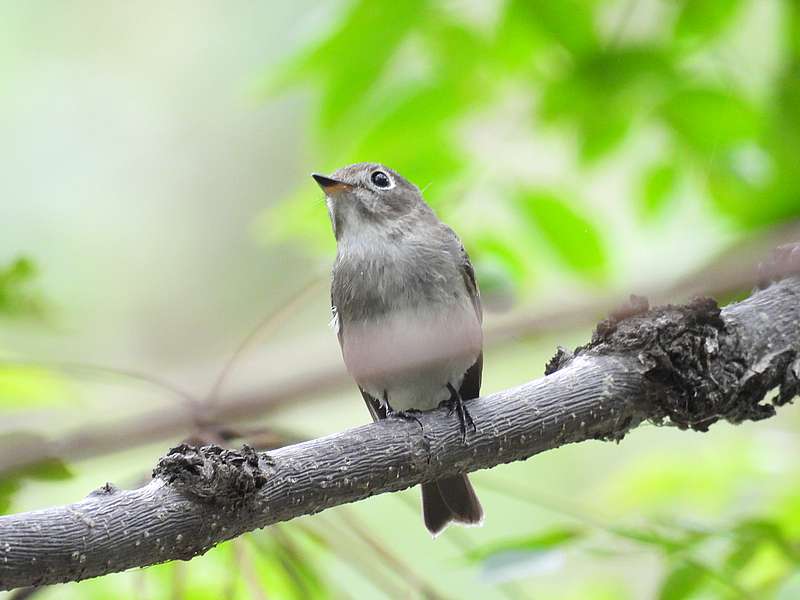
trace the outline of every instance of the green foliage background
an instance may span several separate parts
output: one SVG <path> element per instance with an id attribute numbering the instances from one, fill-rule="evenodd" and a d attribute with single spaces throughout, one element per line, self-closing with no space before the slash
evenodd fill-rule
<path id="1" fill-rule="evenodd" d="M 389 5 L 365 0 L 348 6 L 340 23 L 266 80 L 270 93 L 301 85 L 318 90 L 314 132 L 321 162 L 331 170 L 352 161 L 381 159 L 423 186 L 432 183 L 425 196 L 448 221 L 459 221 L 460 200 L 475 181 L 496 191 L 497 203 L 490 211 L 509 211 L 549 247 L 564 267 L 595 281 L 607 280 L 611 266 L 602 215 L 593 215 L 582 199 L 569 193 L 637 136 L 656 148 L 652 159 L 637 172 L 629 203 L 644 227 L 669 213 L 670 206 L 688 187 L 704 198 L 714 212 L 741 232 L 795 217 L 800 213 L 798 162 L 798 7 L 793 2 L 780 3 L 768 34 L 751 45 L 735 38 L 749 17 L 747 1 L 677 1 L 648 4 L 573 0 L 556 3 L 517 1 L 493 3 L 491 15 L 471 15 L 444 2 L 420 0 Z M 474 152 L 459 131 L 493 113 L 503 116 L 504 100 L 512 95 L 524 98 L 529 115 L 523 122 L 512 116 L 531 138 L 543 132 L 563 137 L 574 160 L 564 181 L 548 186 L 524 176 L 511 177 Z M 509 235 L 503 223 L 481 222 L 480 232 L 467 240 L 477 261 L 497 260 L 518 283 L 529 274 L 513 266 L 531 254 L 524 235 Z M 307 200 L 315 192 L 306 186 L 265 220 L 266 234 L 331 243 L 323 219 L 309 219 Z M 627 22 L 648 9 L 659 19 L 643 32 Z M 767 72 L 756 77 L 746 71 L 756 65 Z M 754 54 L 739 64 L 739 53 Z"/>
<path id="2" fill-rule="evenodd" d="M 463 235 L 490 308 L 550 306 L 675 281 L 753 236 L 800 218 L 800 3 L 795 0 L 498 0 L 491 2 L 352 0 L 290 9 L 277 3 L 253 16 L 254 25 L 224 26 L 201 12 L 188 19 L 188 46 L 219 30 L 231 36 L 202 46 L 216 76 L 245 60 L 223 50 L 239 30 L 256 32 L 275 13 L 286 22 L 268 56 L 257 55 L 262 41 L 256 34 L 236 98 L 256 99 L 237 110 L 276 109 L 270 131 L 240 134 L 254 164 L 239 158 L 236 167 L 257 173 L 262 161 L 276 163 L 258 191 L 216 184 L 198 170 L 191 174 L 213 190 L 208 204 L 187 204 L 186 213 L 202 213 L 212 202 L 234 210 L 255 195 L 257 208 L 225 235 L 238 240 L 253 232 L 263 269 L 277 274 L 258 281 L 251 263 L 223 264 L 211 283 L 201 278 L 192 294 L 231 286 L 214 310 L 227 314 L 260 314 L 276 289 L 292 290 L 292 276 L 331 259 L 334 244 L 318 191 L 304 174 L 363 160 L 384 162 L 418 184 L 442 218 Z M 800 480 L 793 458 L 799 449 L 797 411 L 790 406 L 769 423 L 715 427 L 706 435 L 645 427 L 618 445 L 586 443 L 474 476 L 488 512 L 482 530 L 452 531 L 432 543 L 417 522 L 415 491 L 383 497 L 246 536 L 188 564 L 174 564 L 41 591 L 42 598 L 147 598 L 468 597 L 628 599 L 800 598 Z M 40 355 L 51 338 L 70 338 L 69 314 L 94 310 L 80 303 L 87 289 L 107 286 L 111 271 L 136 269 L 116 263 L 91 276 L 58 261 L 36 263 L 37 252 L 57 242 L 32 236 L 21 248 L 7 248 L 0 269 L 0 349 L 9 357 L 0 364 L 0 442 L 7 448 L 45 443 L 65 433 L 56 415 L 108 407 L 53 362 L 18 360 L 27 354 Z M 73 500 L 112 475 L 135 484 L 165 447 L 159 446 L 66 465 L 56 455 L 36 467 L 0 475 L 0 513 Z M 585 327 L 488 350 L 485 389 L 491 392 L 537 376 L 552 347 L 584 341 L 589 332 Z M 308 437 L 367 420 L 350 390 L 313 408 L 293 407 L 267 421 Z M 138 235 L 126 244 L 124 222 L 135 204 L 120 202 L 119 218 L 102 234 L 82 232 L 90 240 L 109 238 L 108 253 L 130 246 L 137 257 L 152 243 L 158 264 L 169 263 L 172 246 Z M 324 322 L 324 290 L 319 304 L 290 323 L 288 336 L 298 339 Z M 226 133 L 203 128 L 204 114 L 186 127 L 190 146 L 214 146 Z M 167 363 L 185 371 L 192 359 L 219 364 L 229 345 L 209 346 L 208 357 L 187 341 L 184 362 Z M 190 327 L 243 331 L 246 321 L 197 318 Z M 133 303 L 96 327 L 121 335 L 120 316 L 149 312 Z M 220 234 L 221 226 L 195 232 L 180 219 L 179 234 L 198 239 L 196 248 Z M 126 295 L 140 285 L 151 296 L 160 289 L 144 276 L 119 285 Z M 221 162 L 206 169 L 233 183 L 241 172 Z M 4 196 L 2 208 L 19 217 L 25 200 Z M 61 286 L 36 279 L 49 270 L 75 282 Z M 284 112 L 307 124 L 284 136 Z M 105 341 L 91 357 L 103 361 L 113 344 Z M 133 403 L 114 407 L 121 415 L 133 414 Z M 54 8 L 53 23 L 73 22 Z M 183 266 L 203 263 L 189 251 Z M 41 343 L 27 345 L 26 336 L 41 336 Z M 158 354 L 144 367 L 165 364 Z M 136 53 L 148 44 L 130 42 Z M 138 177 L 129 172 L 118 186 Z"/>

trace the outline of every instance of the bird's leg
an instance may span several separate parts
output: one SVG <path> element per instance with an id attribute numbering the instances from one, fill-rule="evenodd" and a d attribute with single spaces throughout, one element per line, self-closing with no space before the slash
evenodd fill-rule
<path id="1" fill-rule="evenodd" d="M 421 421 L 417 415 L 421 414 L 422 411 L 415 409 L 408 409 L 408 410 L 393 412 L 392 416 L 408 421 L 414 421 L 419 425 L 421 429 L 424 429 Z"/>
<path id="2" fill-rule="evenodd" d="M 388 401 L 388 394 L 386 390 L 384 390 L 383 397 L 383 401 L 386 411 L 387 417 L 393 417 L 408 421 L 414 421 L 419 425 L 421 429 L 424 429 L 422 423 L 417 415 L 423 412 L 415 409 L 409 409 L 402 411 L 394 411 L 391 407 Z"/>
<path id="3" fill-rule="evenodd" d="M 466 436 L 468 426 L 473 432 L 476 432 L 476 426 L 464 403 L 464 401 L 459 392 L 449 382 L 447 388 L 451 394 L 450 398 L 446 402 L 449 408 L 449 414 L 457 413 L 459 421 L 459 426 L 462 437 L 462 443 L 466 443 Z"/>

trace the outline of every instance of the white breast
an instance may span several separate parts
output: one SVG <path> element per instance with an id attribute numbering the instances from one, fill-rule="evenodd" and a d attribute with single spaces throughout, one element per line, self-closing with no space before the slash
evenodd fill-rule
<path id="1" fill-rule="evenodd" d="M 343 354 L 348 370 L 360 386 L 377 400 L 387 399 L 393 410 L 429 410 L 435 408 L 450 396 L 448 384 L 458 389 L 466 371 L 476 360 L 481 350 L 482 342 L 481 326 L 470 299 L 465 293 L 451 304 L 439 304 L 395 311 L 369 322 L 357 323 L 344 323 Z"/>

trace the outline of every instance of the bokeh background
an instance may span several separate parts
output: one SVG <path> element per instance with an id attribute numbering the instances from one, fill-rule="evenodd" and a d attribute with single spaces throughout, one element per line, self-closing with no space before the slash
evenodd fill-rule
<path id="1" fill-rule="evenodd" d="M 487 310 L 484 392 L 494 392 L 540 376 L 555 347 L 585 342 L 594 323 L 633 292 L 663 303 L 707 292 L 728 303 L 749 293 L 754 266 L 773 245 L 800 235 L 800 4 L 795 0 L 364 0 L 272 2 L 107 2 L 79 0 L 0 3 L 0 514 L 78 500 L 108 480 L 127 488 L 145 482 L 156 459 L 181 439 L 272 447 L 365 423 L 370 419 L 343 367 L 329 322 L 328 272 L 335 250 L 321 194 L 307 174 L 362 160 L 385 162 L 418 184 L 442 218 L 460 233 L 474 261 Z M 767 422 L 715 426 L 706 434 L 645 425 L 619 443 L 586 442 L 472 476 L 488 515 L 482 529 L 451 529 L 433 542 L 421 524 L 417 489 L 379 497 L 244 536 L 197 559 L 36 591 L 36 598 L 548 598 L 573 599 L 800 598 L 800 413 L 790 405 Z"/>

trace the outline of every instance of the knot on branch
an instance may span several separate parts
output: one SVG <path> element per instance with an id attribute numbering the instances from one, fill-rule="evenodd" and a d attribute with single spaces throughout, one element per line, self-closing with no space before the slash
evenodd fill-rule
<path id="1" fill-rule="evenodd" d="M 781 386 L 781 394 L 776 404 L 789 401 L 799 391 L 797 354 L 791 351 L 766 357 L 757 365 L 749 365 L 740 352 L 737 334 L 727 328 L 716 300 L 704 297 L 696 298 L 686 305 L 649 308 L 645 299 L 633 297 L 631 304 L 616 312 L 597 326 L 590 343 L 577 349 L 573 355 L 561 350 L 548 365 L 549 370 L 559 370 L 575 356 L 583 354 L 634 356 L 642 366 L 645 377 L 654 384 L 648 388 L 643 400 L 647 417 L 659 424 L 665 421 L 680 428 L 706 431 L 710 425 L 722 419 L 735 423 L 766 418 L 774 415 L 774 405 L 761 403 L 767 393 L 777 386 Z"/>
<path id="2" fill-rule="evenodd" d="M 110 482 L 106 482 L 105 484 L 94 490 L 90 492 L 89 497 L 100 497 L 109 496 L 120 492 L 120 490 L 117 486 Z"/>
<path id="3" fill-rule="evenodd" d="M 185 494 L 206 502 L 240 505 L 245 502 L 267 482 L 267 476 L 265 471 L 261 466 L 258 453 L 246 444 L 240 450 L 225 449 L 216 445 L 199 447 L 183 444 L 171 449 L 166 456 L 160 459 L 153 472 L 153 478 L 157 477 L 178 488 Z"/>
<path id="4" fill-rule="evenodd" d="M 780 385 L 779 394 L 775 404 L 779 406 L 786 404 L 792 401 L 795 397 L 800 396 L 800 355 L 795 354 L 791 357 L 795 360 L 788 362 L 783 380 Z"/>

